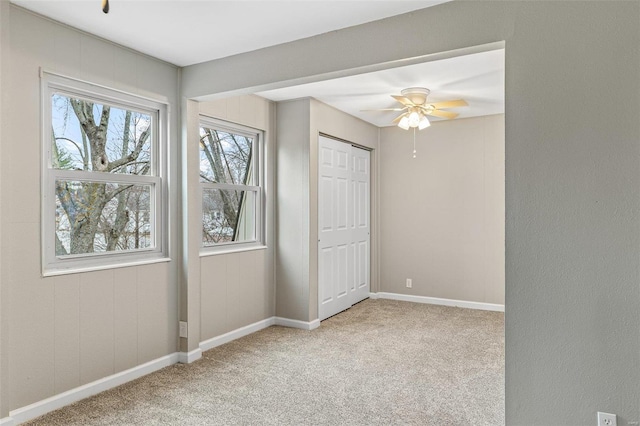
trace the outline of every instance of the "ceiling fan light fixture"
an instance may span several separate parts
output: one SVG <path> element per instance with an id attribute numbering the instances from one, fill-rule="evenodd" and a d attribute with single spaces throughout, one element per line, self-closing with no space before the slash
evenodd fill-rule
<path id="1" fill-rule="evenodd" d="M 408 123 L 410 127 L 418 127 L 420 122 L 421 116 L 422 115 L 415 111 L 413 111 L 409 114 L 408 119 Z"/>
<path id="2" fill-rule="evenodd" d="M 409 117 L 405 115 L 405 117 L 404 115 L 400 121 L 399 120 L 398 127 L 399 127 L 405 130 L 407 130 L 410 128 L 409 121 Z"/>
<path id="3" fill-rule="evenodd" d="M 385 108 L 378 111 L 401 111 L 403 112 L 392 121 L 405 130 L 414 129 L 423 130 L 431 125 L 427 116 L 433 116 L 437 118 L 450 119 L 456 118 L 459 114 L 451 111 L 447 111 L 447 109 L 468 106 L 468 103 L 462 99 L 434 102 L 427 102 L 427 96 L 431 93 L 430 90 L 422 87 L 411 87 L 401 91 L 401 95 L 392 95 L 390 96 L 403 106 L 400 108 Z"/>
<path id="4" fill-rule="evenodd" d="M 418 125 L 418 129 L 421 130 L 422 130 L 430 126 L 431 125 L 426 115 L 423 115 Z"/>

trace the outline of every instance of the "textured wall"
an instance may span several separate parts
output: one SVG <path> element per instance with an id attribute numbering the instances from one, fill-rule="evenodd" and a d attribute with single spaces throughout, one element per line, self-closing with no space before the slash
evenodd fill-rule
<path id="1" fill-rule="evenodd" d="M 506 280 L 506 379 L 507 423 L 527 423 L 594 424 L 596 410 L 619 414 L 618 425 L 640 420 L 639 268 L 640 250 L 640 170 L 639 166 L 640 114 L 640 2 L 559 3 L 547 4 L 523 3 L 513 37 L 507 41 L 506 58 L 507 271 Z M 593 104 L 595 88 L 606 88 L 606 98 L 615 100 L 623 108 L 603 108 L 595 115 L 589 106 Z"/>
<path id="2" fill-rule="evenodd" d="M 416 132 L 417 158 L 412 158 L 413 133 L 400 129 L 396 126 L 381 129 L 380 146 L 380 165 L 381 291 L 404 294 L 499 304 L 504 304 L 505 273 L 504 114 L 486 117 L 434 122 L 430 128 Z M 406 288 L 405 281 L 408 277 L 413 280 L 412 289 Z"/>
<path id="3" fill-rule="evenodd" d="M 0 148 L 4 141 L 3 135 L 4 109 L 4 98 L 5 94 L 3 77 L 5 73 L 4 68 L 7 63 L 4 59 L 4 55 L 9 51 L 5 45 L 8 41 L 8 30 L 9 26 L 8 15 L 9 2 L 5 0 L 0 0 Z M 8 371 L 7 355 L 5 354 L 6 346 L 3 335 L 7 335 L 8 329 L 8 311 L 3 308 L 3 295 L 8 290 L 4 285 L 2 278 L 2 246 L 0 243 L 0 377 L 7 377 Z M 8 404 L 4 402 L 8 396 L 8 388 L 4 380 L 0 380 L 0 419 L 6 416 L 9 410 Z M 3 206 L 2 177 L 0 172 L 0 241 L 2 241 L 2 214 Z M 0 149 L 0 164 L 2 164 L 2 150 Z"/>
<path id="4" fill-rule="evenodd" d="M 619 424 L 640 420 L 640 330 L 640 277 L 638 263 L 640 256 L 640 167 L 638 163 L 640 66 L 640 2 L 475 2 L 455 1 L 396 17 L 186 68 L 183 83 L 184 95 L 204 97 L 222 92 L 275 88 L 294 82 L 312 81 L 392 66 L 433 54 L 506 40 L 506 143 L 506 421 L 508 425 L 592 424 L 597 410 L 619 413 Z M 600 88 L 620 107 L 599 109 Z M 254 73 L 253 64 L 260 64 L 261 73 Z M 410 38 L 420 43 L 397 43 Z"/>
<path id="5" fill-rule="evenodd" d="M 177 100 L 177 71 L 175 67 L 43 19 L 16 7 L 11 7 L 8 27 L 10 42 L 3 74 L 3 101 L 12 107 L 3 109 L 1 157 L 2 229 L 8 231 L 2 235 L 1 281 L 2 293 L 2 338 L 2 361 L 8 364 L 2 371 L 3 403 L 1 417 L 7 416 L 9 411 L 174 352 L 177 348 L 177 261 L 126 268 L 42 278 L 40 272 L 40 156 L 41 148 L 39 67 L 62 74 L 137 94 L 166 100 L 174 104 Z M 175 158 L 177 117 L 171 115 L 171 157 Z M 176 253 L 176 223 L 172 221 L 172 255 Z M 177 203 L 171 203 L 171 217 L 176 218 Z M 170 171 L 172 177 L 176 176 L 177 164 L 173 164 Z M 2 31 L 7 22 L 3 14 Z"/>

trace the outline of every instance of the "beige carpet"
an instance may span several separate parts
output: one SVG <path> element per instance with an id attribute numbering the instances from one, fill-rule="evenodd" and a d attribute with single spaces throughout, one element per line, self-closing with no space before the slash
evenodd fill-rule
<path id="1" fill-rule="evenodd" d="M 504 425 L 504 337 L 503 314 L 499 313 L 386 300 L 367 300 L 323 322 L 321 327 L 311 332 L 274 326 L 204 353 L 203 359 L 189 365 L 178 364 L 36 419 L 29 425 L 377 425 L 400 424 L 425 425 Z"/>

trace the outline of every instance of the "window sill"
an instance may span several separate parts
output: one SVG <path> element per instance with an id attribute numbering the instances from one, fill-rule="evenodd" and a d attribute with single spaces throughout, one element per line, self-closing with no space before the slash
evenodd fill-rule
<path id="1" fill-rule="evenodd" d="M 249 251 L 260 250 L 264 250 L 268 249 L 268 246 L 261 244 L 254 245 L 247 245 L 240 247 L 235 246 L 219 247 L 209 247 L 201 249 L 200 253 L 200 257 L 205 257 L 226 254 L 236 253 Z"/>
<path id="2" fill-rule="evenodd" d="M 92 265 L 84 267 L 82 266 L 67 268 L 57 268 L 53 267 L 43 271 L 42 276 L 45 277 L 49 277 L 72 274 L 98 271 L 129 267 L 141 266 L 150 264 L 170 262 L 172 259 L 169 257 L 158 257 L 160 258 L 141 259 L 133 261 L 129 261 L 100 265 Z"/>

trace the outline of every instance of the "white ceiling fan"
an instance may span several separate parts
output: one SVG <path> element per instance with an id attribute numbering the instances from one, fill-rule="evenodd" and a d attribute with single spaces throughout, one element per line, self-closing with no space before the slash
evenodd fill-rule
<path id="1" fill-rule="evenodd" d="M 432 102 L 427 102 L 427 97 L 430 93 L 429 89 L 421 87 L 412 87 L 401 90 L 401 95 L 390 95 L 404 107 L 400 108 L 377 109 L 372 111 L 401 111 L 402 113 L 392 121 L 393 123 L 406 130 L 416 127 L 421 130 L 431 125 L 427 116 L 431 116 L 448 119 L 452 119 L 458 116 L 458 113 L 444 110 L 447 109 L 468 106 L 468 103 L 462 99 L 448 101 Z"/>

